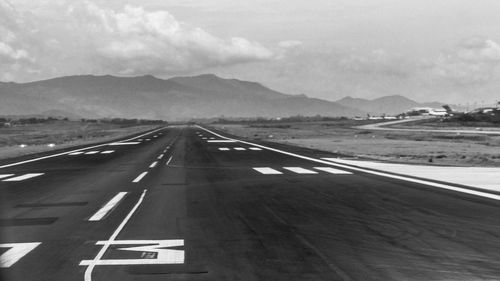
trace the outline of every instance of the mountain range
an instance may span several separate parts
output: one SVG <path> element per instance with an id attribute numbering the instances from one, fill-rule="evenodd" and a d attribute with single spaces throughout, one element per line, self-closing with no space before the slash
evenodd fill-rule
<path id="1" fill-rule="evenodd" d="M 422 105 L 401 96 L 387 97 L 371 101 L 346 97 L 336 102 L 312 98 L 302 95 L 289 95 L 275 91 L 255 82 L 221 78 L 212 74 L 206 74 L 192 77 L 176 77 L 168 79 L 160 79 L 150 75 L 134 77 L 98 76 L 89 75 L 69 76 L 26 83 L 0 82 L 0 115 L 20 115 L 56 113 L 61 116 L 66 112 L 71 117 L 93 118 L 112 117 L 175 120 L 185 120 L 193 118 L 232 117 L 283 117 L 297 115 L 348 116 L 362 116 L 368 113 L 374 114 L 385 113 L 389 114 L 402 112 L 410 108 Z"/>

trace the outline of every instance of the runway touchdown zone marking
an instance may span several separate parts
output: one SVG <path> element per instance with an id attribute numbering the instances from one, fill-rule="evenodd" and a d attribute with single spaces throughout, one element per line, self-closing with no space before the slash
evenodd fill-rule
<path id="1" fill-rule="evenodd" d="M 268 167 L 255 167 L 253 169 L 262 174 L 281 174 L 283 173 L 279 171 Z"/>
<path id="2" fill-rule="evenodd" d="M 309 174 L 311 175 L 315 174 L 319 174 L 318 172 L 311 169 L 308 169 L 300 167 L 281 167 L 285 170 L 298 174 Z M 314 167 L 313 169 L 317 170 L 331 174 L 353 174 L 350 172 L 333 168 L 329 167 Z M 253 168 L 253 169 L 262 174 L 284 174 L 278 170 L 268 167 L 255 167 L 257 168 Z"/>
<path id="3" fill-rule="evenodd" d="M 283 169 L 291 171 L 298 174 L 318 174 L 318 172 L 311 170 L 306 169 L 299 167 L 283 167 Z"/>
<path id="4" fill-rule="evenodd" d="M 44 175 L 44 173 L 29 173 L 20 176 L 9 178 L 3 180 L 1 181 L 8 182 L 14 182 L 21 181 Z M 5 177 L 12 176 L 12 174 L 9 174 L 9 175 L 0 175 L 0 179 L 3 176 Z"/>
<path id="5" fill-rule="evenodd" d="M 424 180 L 392 174 L 381 171 L 367 169 L 356 166 L 351 166 L 336 162 L 323 160 L 301 155 L 281 150 L 266 146 L 253 143 L 247 141 L 231 139 L 223 136 L 197 125 L 198 128 L 211 133 L 219 137 L 236 142 L 237 141 L 243 144 L 256 146 L 271 151 L 314 162 L 346 169 L 379 176 L 420 184 L 426 186 L 430 186 L 453 191 L 472 195 L 495 200 L 500 201 L 500 195 L 490 193 L 451 185 L 433 182 L 428 180 Z"/>

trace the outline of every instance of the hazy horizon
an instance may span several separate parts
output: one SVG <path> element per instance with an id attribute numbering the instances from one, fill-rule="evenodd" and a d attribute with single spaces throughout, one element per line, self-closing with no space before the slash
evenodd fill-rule
<path id="1" fill-rule="evenodd" d="M 496 16 L 500 2 L 489 0 L 474 3 L 462 0 L 449 0 L 437 2 L 412 0 L 340 1 L 314 0 L 305 2 L 297 1 L 244 1 L 210 0 L 199 3 L 195 1 L 128 1 L 126 5 L 120 1 L 12 1 L 0 0 L 0 81 L 28 82 L 63 76 L 92 74 L 97 75 L 138 76 L 150 74 L 162 78 L 212 73 L 222 77 L 254 81 L 286 94 L 300 94 L 333 101 L 346 96 L 370 99 L 390 95 L 401 95 L 420 102 L 437 101 L 456 104 L 473 103 L 492 103 L 499 99 L 500 85 L 500 35 L 497 31 L 500 21 Z"/>

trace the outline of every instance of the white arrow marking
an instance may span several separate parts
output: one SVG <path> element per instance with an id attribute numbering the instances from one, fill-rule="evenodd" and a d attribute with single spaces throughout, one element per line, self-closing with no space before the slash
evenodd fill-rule
<path id="1" fill-rule="evenodd" d="M 32 242 L 28 243 L 12 243 L 0 244 L 0 248 L 11 248 L 0 256 L 0 268 L 7 268 L 11 266 L 21 259 L 24 256 L 41 244 L 41 242 Z"/>
<path id="2" fill-rule="evenodd" d="M 79 264 L 83 266 L 92 264 L 99 265 L 133 265 L 156 264 L 184 264 L 184 250 L 162 249 L 166 247 L 173 247 L 184 246 L 184 239 L 173 239 L 171 240 L 130 240 L 106 241 L 98 241 L 95 245 L 139 245 L 143 244 L 143 246 L 136 246 L 121 248 L 117 248 L 117 250 L 134 251 L 140 252 L 157 253 L 156 258 L 152 259 L 109 259 L 94 261 L 96 260 L 82 260 Z"/>

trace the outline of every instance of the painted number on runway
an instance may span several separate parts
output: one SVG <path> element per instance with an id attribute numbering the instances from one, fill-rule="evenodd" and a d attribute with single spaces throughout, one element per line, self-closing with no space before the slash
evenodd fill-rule
<path id="1" fill-rule="evenodd" d="M 0 256 L 0 268 L 9 268 L 34 249 L 42 242 L 31 242 L 29 243 L 10 243 L 0 244 L 0 248 L 7 248 L 9 249 Z"/>
<path id="2" fill-rule="evenodd" d="M 114 250 L 141 252 L 141 258 L 135 259 L 110 259 L 88 260 L 82 260 L 79 264 L 83 266 L 94 265 L 135 265 L 158 264 L 184 264 L 184 250 L 178 249 L 176 248 L 184 246 L 184 239 L 171 239 L 169 240 L 126 240 L 104 241 L 98 241 L 95 245 L 121 245 Z"/>

